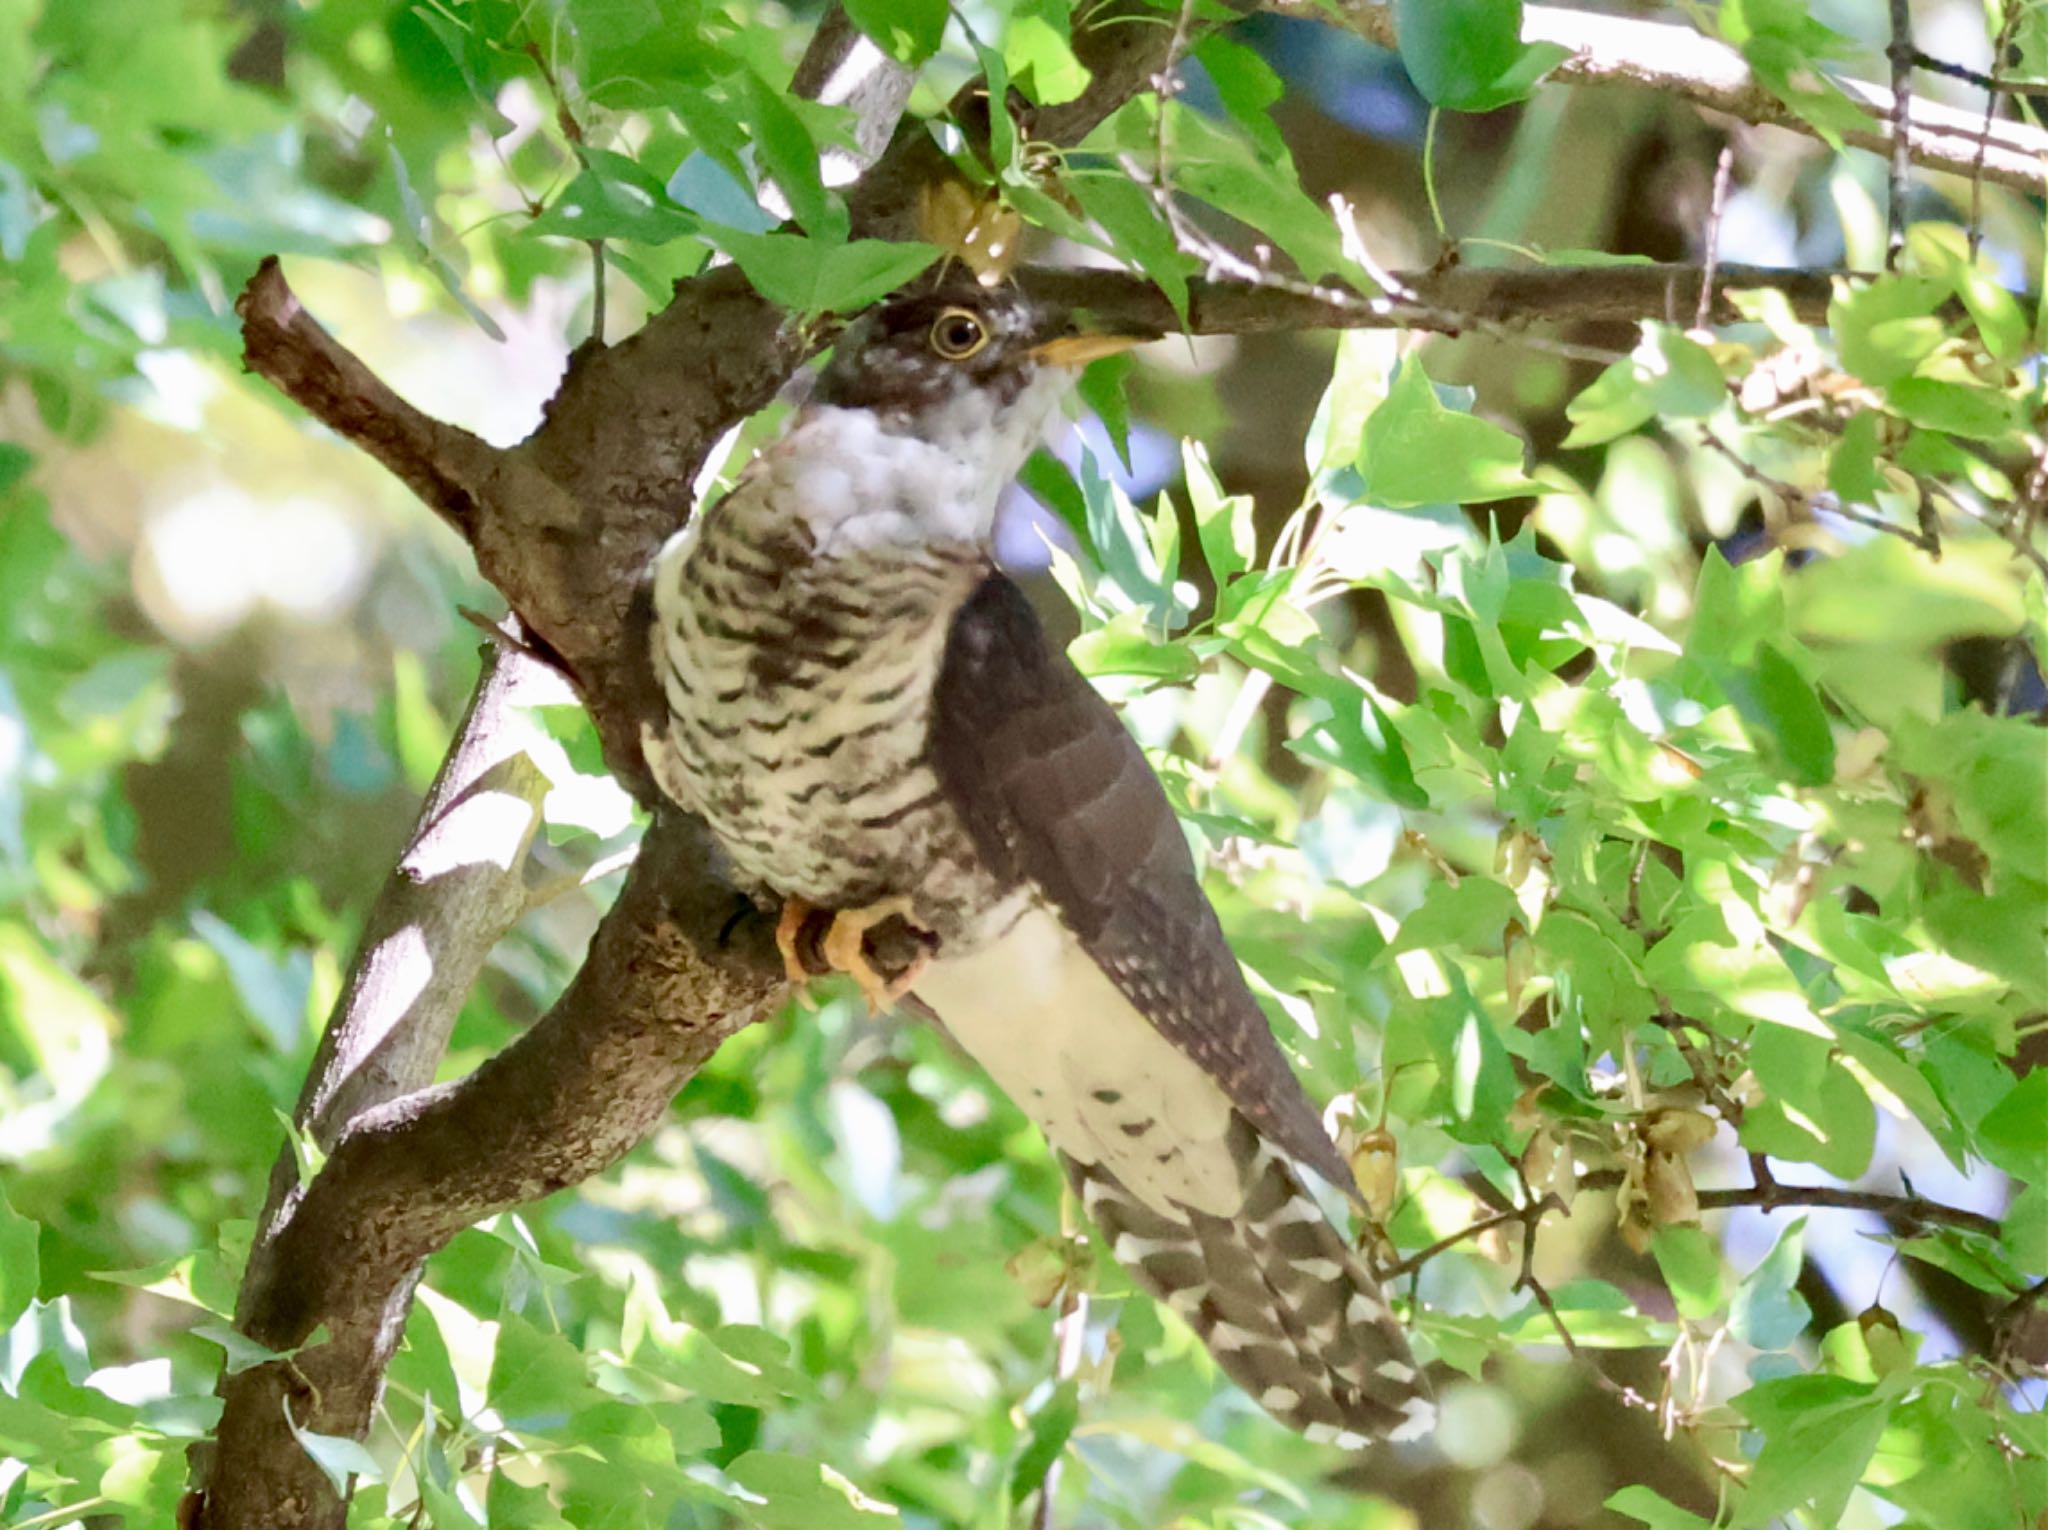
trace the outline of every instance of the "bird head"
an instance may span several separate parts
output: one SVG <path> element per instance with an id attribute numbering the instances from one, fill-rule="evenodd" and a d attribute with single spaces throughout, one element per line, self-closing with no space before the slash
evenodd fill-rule
<path id="1" fill-rule="evenodd" d="M 843 334 L 811 397 L 816 405 L 874 411 L 893 433 L 911 435 L 982 464 L 1006 481 L 1022 463 L 1078 365 L 1157 337 L 1150 334 L 1106 330 L 1010 286 L 990 287 L 958 281 L 895 298 L 870 311 Z"/>

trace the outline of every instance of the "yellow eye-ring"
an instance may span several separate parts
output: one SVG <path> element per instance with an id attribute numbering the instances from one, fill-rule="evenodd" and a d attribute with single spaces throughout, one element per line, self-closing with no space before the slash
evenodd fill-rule
<path id="1" fill-rule="evenodd" d="M 928 338 L 932 351 L 946 360 L 958 362 L 970 358 L 986 346 L 990 337 L 981 319 L 967 308 L 949 307 L 940 313 L 933 323 Z"/>

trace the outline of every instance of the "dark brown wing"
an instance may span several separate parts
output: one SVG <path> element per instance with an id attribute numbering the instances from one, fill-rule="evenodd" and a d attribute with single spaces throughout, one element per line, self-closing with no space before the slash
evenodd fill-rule
<path id="1" fill-rule="evenodd" d="M 953 621 L 934 698 L 929 750 L 940 784 L 989 866 L 1004 880 L 1026 882 L 1040 893 L 1117 987 L 1157 1029 L 1219 1081 L 1238 1109 L 1276 1145 L 1355 1198 L 1354 1182 L 1281 1052 L 1246 985 L 1197 876 L 1183 833 L 1158 780 L 1111 708 L 1049 641 L 1022 591 L 1004 575 L 992 574 L 964 603 Z"/>

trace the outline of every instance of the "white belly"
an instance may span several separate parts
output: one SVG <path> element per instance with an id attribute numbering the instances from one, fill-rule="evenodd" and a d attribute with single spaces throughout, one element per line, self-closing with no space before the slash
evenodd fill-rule
<path id="1" fill-rule="evenodd" d="M 1053 914 L 1033 908 L 1003 936 L 972 955 L 936 960 L 917 983 L 917 993 L 991 1077 L 1042 1129 L 1052 1144 L 1083 1163 L 1104 1165 L 1136 1197 L 1170 1215 L 1175 1204 L 1227 1217 L 1243 1205 L 1242 1177 L 1226 1143 L 1232 1108 L 1222 1088 L 1188 1057 L 1170 1044 L 1113 984 Z"/>

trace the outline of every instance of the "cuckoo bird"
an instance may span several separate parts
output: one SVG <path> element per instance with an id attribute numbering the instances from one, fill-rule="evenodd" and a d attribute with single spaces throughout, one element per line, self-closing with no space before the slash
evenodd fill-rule
<path id="1" fill-rule="evenodd" d="M 830 916 L 820 965 L 852 973 L 877 1004 L 911 990 L 1047 1136 L 1110 1251 L 1140 1285 L 1191 1325 L 1226 1372 L 1275 1417 L 1313 1438 L 1346 1446 L 1427 1432 L 1434 1418 L 1427 1388 L 1377 1281 L 1304 1182 L 1313 1176 L 1356 1204 L 1354 1179 L 1285 1060 L 1232 955 L 1162 787 L 1113 711 L 1046 636 L 1025 597 L 992 558 L 996 502 L 1042 432 L 1077 363 L 1135 340 L 1093 332 L 1017 290 L 955 282 L 896 297 L 850 327 L 785 434 L 750 463 L 731 492 L 666 544 L 649 572 L 651 658 L 668 714 L 642 734 L 648 765 L 665 794 L 706 820 L 738 883 L 783 908 L 777 935 L 793 977 L 803 978 L 806 919 Z M 891 977 L 870 962 L 867 935 L 894 920 L 910 927 L 922 955 Z"/>

